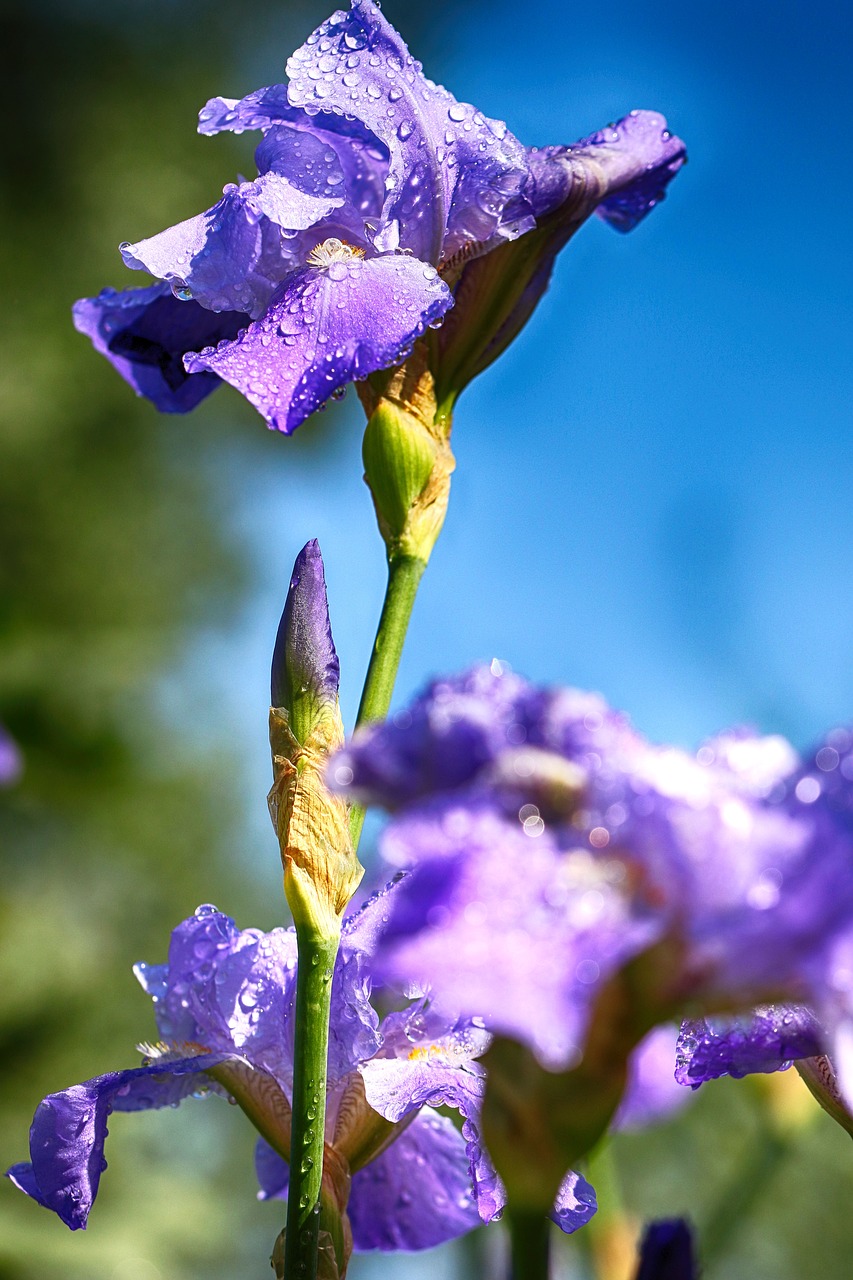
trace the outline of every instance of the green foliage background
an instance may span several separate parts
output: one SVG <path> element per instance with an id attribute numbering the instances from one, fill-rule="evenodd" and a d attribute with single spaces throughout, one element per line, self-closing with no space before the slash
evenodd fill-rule
<path id="1" fill-rule="evenodd" d="M 135 1060 L 133 1044 L 154 1033 L 149 1004 L 129 974 L 133 961 L 163 959 L 170 928 L 204 899 L 223 905 L 242 922 L 270 927 L 280 919 L 267 889 L 278 881 L 273 844 L 257 847 L 242 806 L 241 774 L 215 687 L 179 718 L 171 714 L 163 680 L 193 676 L 194 642 L 239 617 L 255 585 L 227 480 L 282 468 L 283 447 L 236 396 L 209 402 L 188 419 L 162 418 L 137 399 L 71 327 L 69 309 L 75 297 L 127 281 L 114 250 L 130 225 L 158 229 L 210 204 L 248 149 L 227 137 L 202 146 L 191 128 L 196 110 L 210 94 L 278 75 L 283 57 L 326 12 L 319 4 L 253 3 L 250 22 L 234 32 L 232 5 L 212 3 L 14 6 L 4 17 L 4 85 L 20 116 L 1 131 L 4 165 L 0 236 L 6 293 L 0 315 L 2 430 L 0 437 L 0 717 L 22 747 L 27 769 L 19 786 L 0 796 L 0 1121 L 3 1166 L 25 1157 L 29 1116 L 44 1093 Z M 108 1148 L 109 1166 L 89 1232 L 75 1235 L 4 1182 L 0 1188 L 0 1280 L 221 1280 L 264 1276 L 282 1206 L 256 1204 L 250 1129 L 238 1112 L 213 1102 L 152 1115 L 116 1117 Z M 781 1143 L 767 1140 L 769 1110 L 761 1089 L 725 1082 L 675 1124 L 616 1142 L 616 1170 L 627 1209 L 636 1215 L 690 1212 L 714 1237 L 707 1279 L 849 1276 L 849 1141 L 819 1113 Z M 355 1262 L 353 1274 L 463 1275 L 495 1257 L 494 1231 L 423 1261 Z M 286 443 L 291 474 L 318 474 L 331 462 L 338 419 L 333 409 L 322 427 Z M 425 54 L 425 15 L 400 5 L 388 11 Z M 561 1254 L 565 1274 L 580 1274 L 588 1265 L 594 1233 Z M 312 530 L 284 529 L 281 541 L 298 545 Z M 432 0 L 431 23 L 448 8 Z"/>

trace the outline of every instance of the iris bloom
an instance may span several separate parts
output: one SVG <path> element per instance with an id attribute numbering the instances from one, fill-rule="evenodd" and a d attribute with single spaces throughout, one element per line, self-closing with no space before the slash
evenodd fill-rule
<path id="1" fill-rule="evenodd" d="M 328 1072 L 329 1088 L 324 1173 L 348 1243 L 357 1249 L 412 1250 L 431 1247 L 501 1214 L 503 1189 L 479 1137 L 478 1118 L 485 1074 L 477 1059 L 489 1040 L 481 1025 L 471 1019 L 444 1019 L 422 997 L 380 1021 L 370 1002 L 370 958 L 377 934 L 400 887 L 391 884 L 345 922 L 333 991 Z M 137 965 L 137 977 L 154 1002 L 160 1042 L 140 1047 L 148 1060 L 140 1067 L 106 1074 L 46 1097 L 37 1109 L 30 1134 L 30 1162 L 13 1166 L 8 1174 L 21 1190 L 54 1212 L 72 1229 L 85 1228 L 103 1170 L 107 1121 L 111 1111 L 136 1111 L 173 1105 L 190 1096 L 217 1093 L 235 1097 L 260 1131 L 256 1161 L 261 1198 L 287 1195 L 296 944 L 294 930 L 238 930 L 231 918 L 205 905 L 174 929 L 166 965 Z M 595 1193 L 580 1175 L 568 1174 L 554 1208 L 554 1218 L 566 1232 L 579 1228 L 595 1213 Z M 432 1108 L 451 1106 L 464 1116 L 463 1132 Z"/>
<path id="2" fill-rule="evenodd" d="M 653 971 L 643 992 L 653 1022 L 689 1014 L 713 1019 L 686 1028 L 678 1077 L 691 1084 L 727 1069 L 738 1074 L 821 1052 L 830 1054 L 848 1100 L 853 1094 L 853 735 L 837 730 L 804 762 L 783 739 L 737 732 L 709 741 L 694 755 L 648 743 L 598 697 L 576 691 L 535 688 L 496 665 L 434 684 L 394 721 L 362 729 L 332 765 L 332 784 L 398 811 L 384 838 L 384 852 L 392 863 L 415 866 L 395 902 L 380 954 L 381 972 L 395 980 L 430 980 L 436 1000 L 462 1013 L 476 1009 L 490 1029 L 524 1042 L 548 1067 L 563 1068 L 579 1061 L 595 1003 L 610 979 L 636 958 L 666 944 L 670 961 Z"/>
<path id="3" fill-rule="evenodd" d="M 684 160 L 684 144 L 668 133 L 662 116 L 639 111 L 574 146 L 526 149 L 506 128 L 426 79 L 401 39 L 370 0 L 352 0 L 351 11 L 333 13 L 286 64 L 290 84 L 263 88 L 240 100 L 213 98 L 199 114 L 200 133 L 261 131 L 255 180 L 230 183 L 212 208 L 146 240 L 120 246 L 125 264 L 158 278 L 145 288 L 103 293 L 75 304 L 75 323 L 135 389 L 166 412 L 187 412 L 224 380 L 237 387 L 274 428 L 289 433 L 346 384 L 403 362 L 420 336 L 439 325 L 455 301 L 460 318 L 440 356 L 454 390 L 493 358 L 529 315 L 546 286 L 554 255 L 576 227 L 594 211 L 620 230 L 630 230 L 663 196 L 665 187 Z M 477 260 L 544 227 L 529 262 L 505 262 L 498 281 L 485 282 L 470 271 Z"/>

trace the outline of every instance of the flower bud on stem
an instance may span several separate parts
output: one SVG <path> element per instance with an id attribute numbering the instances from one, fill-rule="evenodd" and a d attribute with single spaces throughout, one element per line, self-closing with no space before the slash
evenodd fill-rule
<path id="1" fill-rule="evenodd" d="M 347 1266 L 345 1242 L 334 1216 L 322 1202 L 329 1023 L 332 983 L 340 936 L 342 914 L 364 874 L 350 842 L 346 802 L 327 791 L 323 775 L 329 755 L 344 743 L 338 700 L 339 665 L 331 635 L 322 560 L 317 542 L 309 542 L 297 558 L 276 643 L 271 678 L 270 737 L 274 777 L 268 804 L 281 849 L 286 897 L 296 925 L 298 951 L 289 1193 L 282 1263 L 285 1280 L 316 1280 L 321 1227 L 332 1239 L 341 1275 Z"/>
<path id="2" fill-rule="evenodd" d="M 455 461 L 449 443 L 451 419 L 437 417 L 434 382 L 428 363 L 429 345 L 420 343 L 409 360 L 387 378 L 361 384 L 360 393 L 368 418 L 363 445 L 365 480 L 372 493 L 379 528 L 386 545 L 388 578 L 385 598 L 355 725 L 382 719 L 387 714 L 418 586 L 445 519 Z M 357 847 L 365 812 L 359 805 L 350 810 L 350 828 L 353 845 Z"/>

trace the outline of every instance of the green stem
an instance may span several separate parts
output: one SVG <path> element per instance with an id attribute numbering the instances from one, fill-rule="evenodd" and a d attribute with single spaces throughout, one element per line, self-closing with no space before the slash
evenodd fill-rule
<path id="1" fill-rule="evenodd" d="M 339 937 L 323 937 L 309 927 L 297 926 L 298 963 L 294 1036 L 294 1077 L 293 1081 L 291 1151 L 284 1266 L 285 1280 L 313 1280 L 316 1275 L 324 1146 L 330 1004 L 333 972 L 339 943 Z"/>
<path id="2" fill-rule="evenodd" d="M 510 1236 L 511 1280 L 548 1280 L 549 1272 L 550 1220 L 540 1212 L 533 1210 L 511 1210 L 507 1208 L 504 1217 Z"/>
<path id="3" fill-rule="evenodd" d="M 386 593 L 356 721 L 356 726 L 385 718 L 389 708 L 405 639 L 419 583 L 427 564 L 418 557 L 399 555 L 389 557 Z M 364 809 L 354 804 L 350 813 L 350 828 L 353 844 L 357 848 L 364 819 Z"/>

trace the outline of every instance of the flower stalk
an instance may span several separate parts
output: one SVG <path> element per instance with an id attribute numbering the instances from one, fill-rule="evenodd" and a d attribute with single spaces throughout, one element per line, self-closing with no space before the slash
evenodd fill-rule
<path id="1" fill-rule="evenodd" d="M 299 959 L 296 1004 L 290 1181 L 284 1251 L 284 1280 L 311 1279 L 316 1276 L 322 1211 L 321 1200 L 323 1172 L 329 1030 L 332 981 L 340 936 L 327 937 L 312 926 L 296 924 Z M 347 1261 L 338 1257 L 338 1266 L 342 1273 Z"/>
<path id="2" fill-rule="evenodd" d="M 505 1217 L 510 1239 L 510 1280 L 548 1280 L 549 1270 L 551 1224 L 548 1218 L 538 1212 L 507 1208 Z"/>
<path id="3" fill-rule="evenodd" d="M 269 797 L 270 811 L 281 849 L 285 892 L 294 920 L 297 937 L 297 970 L 289 1192 L 282 1275 L 288 1280 L 316 1280 L 321 1229 L 327 1231 L 334 1243 L 338 1273 L 343 1274 L 348 1260 L 340 1217 L 345 1208 L 322 1196 L 325 1135 L 328 1048 L 332 985 L 343 914 L 363 875 L 349 838 L 346 802 L 328 792 L 323 778 L 328 756 L 344 742 L 338 700 L 339 665 L 331 634 L 322 559 L 317 542 L 312 540 L 297 557 L 277 638 L 272 664 L 270 730 L 274 782 Z"/>

